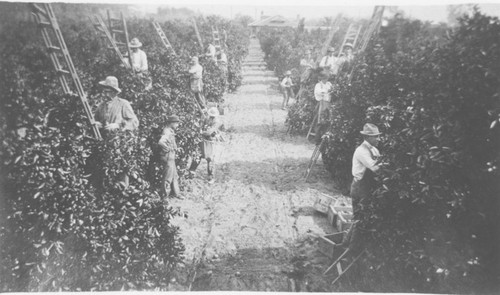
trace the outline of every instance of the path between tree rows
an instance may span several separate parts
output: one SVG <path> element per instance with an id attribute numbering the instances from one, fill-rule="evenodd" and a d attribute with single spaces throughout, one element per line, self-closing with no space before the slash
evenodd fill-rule
<path id="1" fill-rule="evenodd" d="M 263 53 L 257 40 L 252 38 L 249 54 L 244 63 L 243 84 L 237 93 L 226 95 L 225 99 L 229 112 L 223 119 L 228 130 L 226 134 L 227 141 L 219 146 L 215 168 L 216 183 L 208 185 L 205 161 L 199 168 L 184 199 L 171 201 L 172 206 L 178 207 L 187 214 L 187 218 L 177 218 L 172 222 L 181 228 L 181 236 L 186 247 L 185 260 L 190 269 L 178 281 L 192 290 L 286 291 L 307 291 L 305 273 L 311 276 L 322 271 L 329 261 L 317 253 L 314 235 L 332 232 L 324 216 L 314 211 L 312 206 L 317 195 L 323 193 L 334 195 L 335 190 L 320 160 L 313 173 L 313 183 L 305 183 L 303 175 L 315 145 L 303 137 L 286 135 L 286 111 L 281 110 L 282 95 L 277 91 L 277 80 L 272 71 L 266 70 Z M 311 259 L 316 259 L 316 270 L 307 269 Z"/>

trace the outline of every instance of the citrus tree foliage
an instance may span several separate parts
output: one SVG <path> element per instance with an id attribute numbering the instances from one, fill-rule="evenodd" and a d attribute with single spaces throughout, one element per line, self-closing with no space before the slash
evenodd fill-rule
<path id="1" fill-rule="evenodd" d="M 107 49 L 107 43 L 98 37 L 88 22 L 64 21 L 61 25 L 66 42 L 93 109 L 103 100 L 97 83 L 110 75 L 118 77 L 122 91 L 118 96 L 130 101 L 140 123 L 138 130 L 131 132 L 109 132 L 100 142 L 94 139 L 78 97 L 63 93 L 34 23 L 18 23 L 3 29 L 2 37 L 5 42 L 1 47 L 4 58 L 0 61 L 1 122 L 0 242 L 0 285 L 2 291 L 108 290 L 167 288 L 170 276 L 177 263 L 181 261 L 184 248 L 178 234 L 178 228 L 170 225 L 170 219 L 179 215 L 159 193 L 159 165 L 155 160 L 156 144 L 169 115 L 176 114 L 182 121 L 177 132 L 178 154 L 177 164 L 182 175 L 189 157 L 196 154 L 200 136 L 200 117 L 189 88 L 188 61 L 190 56 L 202 53 L 191 45 L 195 33 L 176 23 L 161 23 L 178 55 L 174 56 L 164 48 L 148 20 L 130 19 L 128 28 L 131 35 L 140 39 L 147 53 L 152 87 L 146 91 L 148 76 L 133 75 L 123 67 L 113 52 Z M 219 68 L 202 60 L 204 66 L 208 100 L 221 104 L 226 83 L 220 77 Z M 241 49 L 249 42 L 241 35 L 230 43 L 228 55 L 238 65 L 247 51 Z M 126 174 L 129 178 L 130 186 L 124 190 L 116 184 Z M 242 28 L 220 19 L 234 33 Z M 233 67 L 233 76 L 238 77 L 240 67 Z M 232 81 L 233 90 L 240 85 L 237 79 Z M 199 27 L 209 26 L 212 20 L 208 20 Z"/>
<path id="2" fill-rule="evenodd" d="M 340 185 L 348 190 L 351 180 L 351 163 L 354 150 L 362 141 L 359 132 L 367 121 L 376 124 L 383 133 L 379 148 L 383 156 L 384 167 L 377 177 L 378 186 L 361 215 L 362 244 L 369 251 L 353 273 L 355 283 L 343 285 L 350 290 L 399 291 L 458 293 L 493 293 L 499 289 L 498 259 L 499 225 L 498 198 L 500 194 L 498 165 L 500 156 L 499 95 L 500 67 L 496 61 L 500 58 L 499 42 L 500 24 L 499 19 L 485 16 L 476 11 L 473 16 L 461 18 L 458 28 L 447 32 L 445 26 L 433 26 L 395 16 L 368 47 L 366 53 L 360 57 L 350 86 L 342 73 L 336 81 L 325 148 L 321 154 L 328 169 Z"/>

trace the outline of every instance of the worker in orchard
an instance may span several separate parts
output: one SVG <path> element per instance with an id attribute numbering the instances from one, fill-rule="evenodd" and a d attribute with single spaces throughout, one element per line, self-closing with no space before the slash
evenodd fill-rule
<path id="1" fill-rule="evenodd" d="M 102 88 L 102 93 L 104 94 L 105 100 L 96 108 L 95 118 L 97 127 L 104 129 L 103 135 L 104 135 L 113 130 L 135 130 L 139 127 L 139 122 L 129 101 L 128 101 L 117 96 L 122 91 L 119 87 L 117 78 L 113 76 L 109 76 L 103 81 L 99 82 L 99 84 Z"/>
<path id="2" fill-rule="evenodd" d="M 291 71 L 286 71 L 285 76 L 281 82 L 280 84 L 282 88 L 283 92 L 283 96 L 284 96 L 282 104 L 282 109 L 285 110 L 285 107 L 288 106 L 288 103 L 290 96 L 293 96 L 293 92 L 292 85 L 293 87 L 293 82 L 291 78 Z"/>
<path id="3" fill-rule="evenodd" d="M 318 123 L 321 123 L 322 121 L 323 112 L 327 110 L 330 106 L 331 97 L 330 96 L 333 90 L 333 86 L 328 80 L 329 76 L 329 72 L 322 72 L 320 75 L 320 81 L 315 85 L 314 92 L 314 96 L 319 105 L 318 110 Z"/>
<path id="4" fill-rule="evenodd" d="M 216 47 L 211 43 L 209 43 L 206 51 L 205 56 L 216 62 L 217 61 L 216 56 Z"/>
<path id="5" fill-rule="evenodd" d="M 190 68 L 188 71 L 190 75 L 190 86 L 195 96 L 197 102 L 202 110 L 206 109 L 206 103 L 205 99 L 203 95 L 203 83 L 202 79 L 203 75 L 203 67 L 199 63 L 198 57 L 192 57 L 190 63 Z"/>
<path id="6" fill-rule="evenodd" d="M 174 115 L 167 118 L 167 126 L 162 130 L 162 135 L 158 143 L 158 146 L 160 150 L 160 158 L 162 165 L 162 182 L 161 191 L 164 197 L 180 197 L 179 193 L 180 193 L 176 163 L 176 156 L 177 146 L 175 136 L 175 132 L 178 127 L 180 120 L 178 116 Z"/>
<path id="7" fill-rule="evenodd" d="M 105 139 L 110 133 L 120 131 L 133 131 L 137 129 L 139 125 L 139 122 L 129 101 L 128 101 L 117 96 L 121 91 L 116 77 L 112 76 L 108 76 L 104 81 L 100 81 L 99 84 L 102 88 L 105 99 L 105 101 L 98 105 L 94 116 L 96 126 L 101 129 L 101 133 Z M 119 175 L 119 180 L 118 184 L 123 188 L 127 188 L 129 185 L 129 176 L 124 172 Z"/>
<path id="8" fill-rule="evenodd" d="M 223 77 L 225 82 L 226 88 L 225 90 L 227 90 L 228 70 L 228 61 L 227 56 L 224 50 L 222 49 L 218 52 L 217 59 L 217 63 L 222 72 Z"/>
<path id="9" fill-rule="evenodd" d="M 302 84 L 306 84 L 310 77 L 312 70 L 316 68 L 316 64 L 313 58 L 312 57 L 310 48 L 305 51 L 305 55 L 300 61 L 301 72 L 300 83 Z"/>
<path id="10" fill-rule="evenodd" d="M 192 161 L 189 171 L 191 177 L 194 177 L 195 172 L 201 161 L 201 159 L 205 159 L 207 163 L 208 182 L 213 184 L 214 180 L 213 167 L 213 163 L 215 159 L 215 154 L 216 142 L 222 140 L 221 131 L 222 125 L 218 119 L 219 115 L 219 111 L 216 107 L 212 107 L 207 111 L 208 117 L 204 121 L 202 127 L 202 133 L 203 141 L 199 144 L 201 157 L 199 159 L 195 158 Z"/>
<path id="11" fill-rule="evenodd" d="M 131 54 L 132 66 L 135 72 L 138 73 L 147 73 L 148 71 L 148 63 L 146 54 L 143 50 L 139 49 L 142 47 L 142 43 L 140 42 L 138 38 L 133 38 L 129 44 L 129 48 L 131 49 Z M 126 62 L 129 63 L 128 59 L 126 59 Z"/>
<path id="12" fill-rule="evenodd" d="M 375 188 L 375 175 L 380 169 L 382 165 L 380 162 L 380 153 L 377 147 L 379 143 L 381 134 L 377 126 L 367 122 L 360 133 L 362 134 L 364 141 L 356 149 L 353 155 L 352 162 L 352 173 L 353 179 L 350 190 L 350 196 L 352 200 L 353 216 L 355 223 L 347 236 L 348 236 L 344 242 L 351 243 L 360 239 L 360 229 L 356 222 L 360 220 L 362 210 L 365 209 L 366 202 L 371 196 Z"/>
<path id="13" fill-rule="evenodd" d="M 350 43 L 346 43 L 344 46 L 344 47 L 338 62 L 339 66 L 339 70 L 341 70 L 343 68 L 350 68 L 348 67 L 352 64 L 353 58 L 354 60 L 353 45 Z"/>
<path id="14" fill-rule="evenodd" d="M 330 47 L 329 49 L 328 47 L 327 55 L 324 56 L 320 62 L 319 67 L 320 67 L 324 70 L 329 72 L 331 76 L 332 75 L 337 75 L 339 66 L 338 63 L 338 58 L 334 55 L 335 51 L 335 47 Z"/>

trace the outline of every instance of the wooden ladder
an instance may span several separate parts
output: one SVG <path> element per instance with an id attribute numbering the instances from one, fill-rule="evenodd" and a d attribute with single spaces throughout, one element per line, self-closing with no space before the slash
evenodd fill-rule
<path id="1" fill-rule="evenodd" d="M 352 256 L 350 252 L 351 252 L 349 248 L 347 248 L 327 269 L 322 275 L 326 275 L 329 271 L 335 267 L 336 271 L 337 269 L 337 274 L 336 278 L 332 281 L 332 285 L 336 283 L 366 252 L 366 249 L 362 251 L 355 257 Z M 347 266 L 344 267 L 343 264 Z"/>
<path id="2" fill-rule="evenodd" d="M 117 45 L 120 46 L 125 47 L 126 51 L 126 55 L 128 56 L 128 60 L 131 66 L 132 71 L 134 74 L 134 69 L 132 65 L 132 61 L 131 50 L 129 46 L 129 36 L 126 21 L 124 17 L 123 12 L 120 12 L 120 18 L 113 18 L 111 15 L 110 10 L 107 10 L 108 26 L 110 32 Z"/>
<path id="3" fill-rule="evenodd" d="M 162 42 L 167 49 L 168 50 L 172 50 L 172 52 L 176 57 L 176 54 L 174 50 L 166 36 L 159 23 L 155 21 L 152 21 L 152 23 Z"/>
<path id="4" fill-rule="evenodd" d="M 360 33 L 361 31 L 361 26 L 357 26 L 351 23 L 348 28 L 345 35 L 339 51 L 337 57 L 340 57 L 344 49 L 345 45 L 349 43 L 352 44 L 353 48 L 354 49 Z"/>
<path id="5" fill-rule="evenodd" d="M 212 27 L 212 35 L 214 46 L 216 50 L 216 52 L 220 51 L 222 49 L 220 37 L 219 31 L 217 27 L 214 30 L 214 27 Z"/>
<path id="6" fill-rule="evenodd" d="M 89 17 L 97 33 L 103 38 L 107 39 L 110 45 L 109 48 L 114 50 L 117 55 L 124 66 L 128 69 L 133 71 L 132 66 L 131 57 L 129 53 L 129 62 L 127 62 L 124 56 L 118 46 L 117 42 L 102 19 L 98 14 L 96 14 Z M 128 43 L 127 46 L 128 48 Z"/>
<path id="7" fill-rule="evenodd" d="M 199 44 L 203 52 L 204 49 L 203 42 L 197 26 L 196 20 L 194 17 L 192 18 L 193 24 L 197 38 Z"/>
<path id="8" fill-rule="evenodd" d="M 314 166 L 317 162 L 318 159 L 321 154 L 321 151 L 323 147 L 326 143 L 325 139 L 323 138 L 320 143 L 321 144 L 317 144 L 314 150 L 310 160 L 306 171 L 305 180 L 307 182 Z"/>
<path id="9" fill-rule="evenodd" d="M 59 80 L 65 94 L 74 94 L 71 89 L 67 80 L 66 75 L 70 75 L 77 94 L 82 102 L 87 117 L 91 125 L 94 135 L 96 139 L 102 139 L 93 116 L 91 107 L 88 102 L 87 97 L 73 63 L 65 42 L 57 20 L 50 4 L 44 3 L 39 4 L 30 4 L 35 20 L 41 32 L 45 45 L 48 50 L 51 61 L 55 69 L 59 76 Z M 63 62 L 60 61 L 58 53 L 64 57 Z M 52 43 L 51 35 L 55 36 L 56 41 Z M 66 69 L 63 68 L 62 63 L 64 63 Z"/>
<path id="10" fill-rule="evenodd" d="M 306 137 L 308 140 L 310 136 L 316 136 L 316 134 L 313 130 L 319 122 L 317 121 L 319 121 L 318 116 L 319 118 L 319 109 L 320 105 L 319 102 L 318 102 L 314 112 L 315 115 L 314 116 L 307 134 Z"/>

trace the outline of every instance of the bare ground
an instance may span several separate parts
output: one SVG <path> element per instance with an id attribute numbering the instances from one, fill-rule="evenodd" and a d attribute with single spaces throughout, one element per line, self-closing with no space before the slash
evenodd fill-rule
<path id="1" fill-rule="evenodd" d="M 177 275 L 177 280 L 172 282 L 172 290 L 287 291 L 332 291 L 331 282 L 333 273 L 323 277 L 322 273 L 332 261 L 318 252 L 316 236 L 334 231 L 325 216 L 315 211 L 312 207 L 317 195 L 322 193 L 339 196 L 320 160 L 314 170 L 309 184 L 304 181 L 304 173 L 315 146 L 302 137 L 292 137 L 286 134 L 286 111 L 280 109 L 282 97 L 277 90 L 277 78 L 270 77 L 272 72 L 266 70 L 263 61 L 263 54 L 256 40 L 252 40 L 250 52 L 244 67 L 244 84 L 237 93 L 226 95 L 225 100 L 230 112 L 224 116 L 225 125 L 229 130 L 226 134 L 227 142 L 219 144 L 215 168 L 216 181 L 213 185 L 207 182 L 206 163 L 199 166 L 197 176 L 191 182 L 189 191 L 184 193 L 184 199 L 172 201 L 171 205 L 185 211 L 188 217 L 175 219 L 173 223 L 181 228 L 181 236 L 186 246 L 184 267 Z"/>

